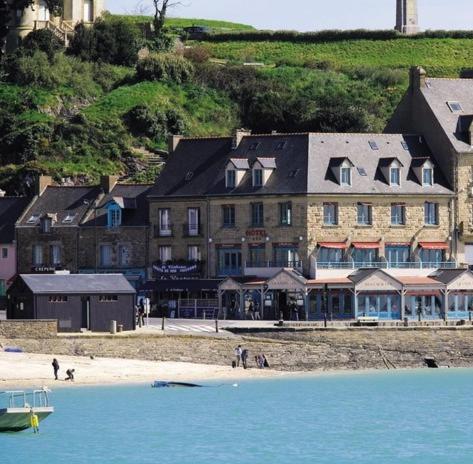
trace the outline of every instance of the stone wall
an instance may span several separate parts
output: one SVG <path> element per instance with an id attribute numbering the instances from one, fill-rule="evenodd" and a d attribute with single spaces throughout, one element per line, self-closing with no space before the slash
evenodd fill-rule
<path id="1" fill-rule="evenodd" d="M 57 336 L 57 320 L 0 320 L 0 339 L 18 339 L 27 337 L 33 339 L 49 339 Z"/>
<path id="2" fill-rule="evenodd" d="M 233 358 L 233 349 L 239 344 L 248 349 L 252 366 L 255 354 L 264 353 L 273 368 L 286 371 L 340 370 L 355 369 L 418 368 L 424 366 L 424 357 L 433 356 L 443 365 L 454 367 L 473 367 L 473 331 L 470 327 L 433 329 L 428 328 L 406 329 L 364 329 L 330 330 L 290 333 L 270 333 L 241 337 L 169 336 L 121 336 L 63 337 L 47 339 L 19 339 L 14 342 L 26 351 L 54 355 L 88 355 L 160 361 L 191 362 L 222 365 L 229 365 Z"/>

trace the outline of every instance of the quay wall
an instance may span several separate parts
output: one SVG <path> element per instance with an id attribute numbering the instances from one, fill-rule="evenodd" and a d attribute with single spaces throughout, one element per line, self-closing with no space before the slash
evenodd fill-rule
<path id="1" fill-rule="evenodd" d="M 25 338 L 42 339 L 54 337 L 57 335 L 57 320 L 0 320 L 0 338 L 11 339 Z"/>
<path id="2" fill-rule="evenodd" d="M 266 355 L 272 368 L 287 371 L 342 370 L 401 368 L 413 368 L 424 367 L 424 357 L 434 356 L 441 365 L 453 367 L 473 367 L 473 331 L 471 327 L 451 327 L 439 329 L 424 328 L 408 329 L 339 329 L 299 332 L 258 333 L 254 335 L 217 337 L 205 336 L 126 335 L 112 336 L 107 335 L 93 336 L 61 336 L 49 338 L 17 338 L 13 343 L 27 352 L 57 355 L 78 355 L 138 359 L 160 361 L 192 362 L 206 364 L 229 365 L 233 358 L 233 350 L 238 343 L 250 351 L 250 365 L 254 365 L 254 356 L 262 352 Z M 0 335 L 0 344 L 7 344 L 8 340 Z"/>

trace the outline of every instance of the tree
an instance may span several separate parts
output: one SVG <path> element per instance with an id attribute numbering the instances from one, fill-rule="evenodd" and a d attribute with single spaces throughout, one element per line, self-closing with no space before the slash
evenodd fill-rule
<path id="1" fill-rule="evenodd" d="M 179 5 L 183 5 L 183 2 L 179 1 L 171 0 L 153 0 L 154 12 L 154 16 L 153 23 L 155 32 L 155 36 L 160 37 L 163 33 L 164 25 L 166 20 L 167 14 L 169 9 L 173 8 Z"/>
<path id="2" fill-rule="evenodd" d="M 24 10 L 34 5 L 36 0 L 0 0 L 0 53 L 4 47 L 6 38 L 8 34 L 10 22 L 12 20 L 13 16 L 17 10 Z M 59 16 L 63 10 L 63 0 L 44 0 L 50 12 L 54 16 Z"/>

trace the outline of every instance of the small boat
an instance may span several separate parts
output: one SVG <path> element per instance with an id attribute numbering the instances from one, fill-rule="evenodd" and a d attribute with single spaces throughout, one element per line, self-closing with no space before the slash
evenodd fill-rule
<path id="1" fill-rule="evenodd" d="M 199 388 L 203 386 L 201 385 L 196 384 L 181 382 L 174 382 L 160 381 L 156 381 L 152 383 L 152 388 L 173 388 L 177 387 L 188 388 Z"/>
<path id="2" fill-rule="evenodd" d="M 47 417 L 54 412 L 54 408 L 49 405 L 48 389 L 44 387 L 41 389 L 30 392 L 20 391 L 10 391 L 0 392 L 0 395 L 4 395 L 7 399 L 5 408 L 0 408 L 0 432 L 19 432 L 31 428 L 31 417 L 32 411 L 38 418 L 39 422 L 43 421 Z M 31 404 L 27 401 L 31 398 Z"/>

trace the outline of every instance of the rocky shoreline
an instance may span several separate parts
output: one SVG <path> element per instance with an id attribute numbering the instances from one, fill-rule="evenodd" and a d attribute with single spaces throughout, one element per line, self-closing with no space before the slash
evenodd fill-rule
<path id="1" fill-rule="evenodd" d="M 20 347 L 24 352 L 54 355 L 89 356 L 156 361 L 181 362 L 226 366 L 230 365 L 233 358 L 233 348 L 240 343 L 250 351 L 250 359 L 260 353 L 264 353 L 273 369 L 281 371 L 310 371 L 415 368 L 423 367 L 425 357 L 433 357 L 442 365 L 453 367 L 473 367 L 473 331 L 468 328 L 454 330 L 429 328 L 412 330 L 387 329 L 327 330 L 292 332 L 261 332 L 230 337 L 146 335 L 142 336 L 62 336 L 39 339 L 26 338 L 0 339 L 0 345 Z"/>

